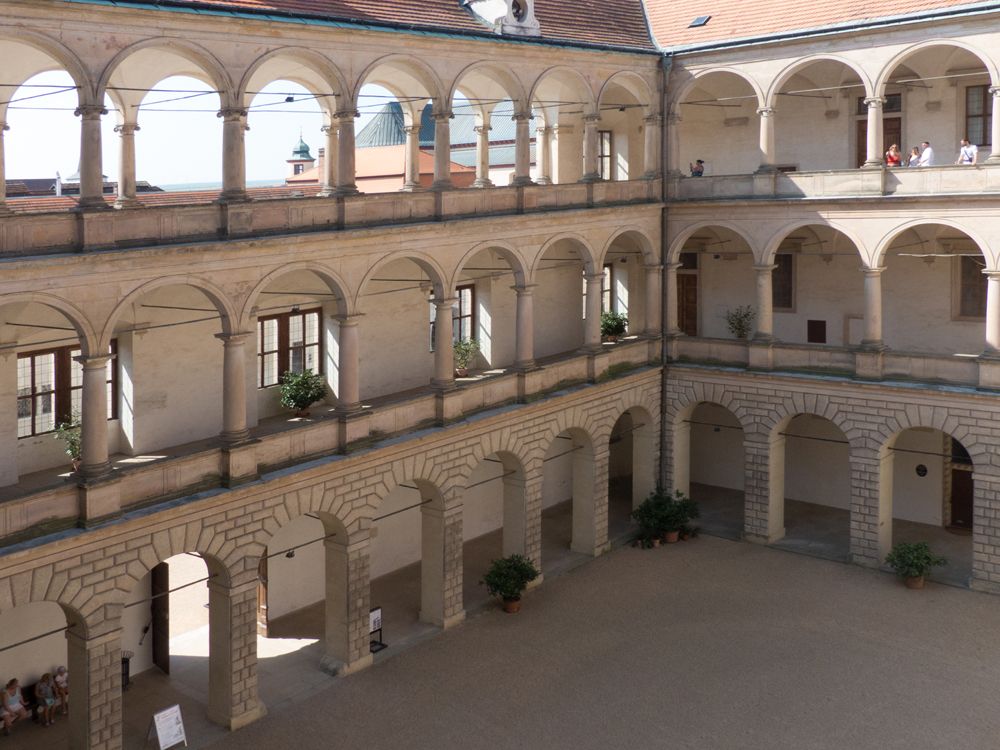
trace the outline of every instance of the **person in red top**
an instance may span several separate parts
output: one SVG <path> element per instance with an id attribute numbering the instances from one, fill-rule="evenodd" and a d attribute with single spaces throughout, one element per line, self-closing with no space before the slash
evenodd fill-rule
<path id="1" fill-rule="evenodd" d="M 885 164 L 889 167 L 897 167 L 901 165 L 902 156 L 898 146 L 898 144 L 892 144 L 885 155 Z"/>

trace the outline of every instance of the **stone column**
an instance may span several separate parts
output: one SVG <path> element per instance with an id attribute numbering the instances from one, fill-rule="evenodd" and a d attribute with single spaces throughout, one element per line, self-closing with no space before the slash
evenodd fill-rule
<path id="1" fill-rule="evenodd" d="M 325 618 L 325 651 L 322 661 L 323 670 L 335 674 L 350 674 L 370 666 L 373 660 L 369 645 L 369 611 L 371 607 L 370 564 L 370 539 L 368 530 L 352 533 L 348 539 L 330 535 L 324 540 L 326 577 Z"/>
<path id="2" fill-rule="evenodd" d="M 672 112 L 667 115 L 666 121 L 667 131 L 667 164 L 668 174 L 672 176 L 679 176 L 683 173 L 681 168 L 680 153 L 679 133 L 681 118 L 680 114 L 676 112 Z"/>
<path id="3" fill-rule="evenodd" d="M 877 268 L 864 268 L 864 290 L 865 298 L 864 337 L 862 341 L 862 346 L 869 349 L 884 349 L 882 327 L 882 296 L 881 277 L 884 267 Z"/>
<path id="4" fill-rule="evenodd" d="M 533 333 L 534 328 L 533 313 L 533 290 L 538 284 L 524 284 L 511 287 L 516 293 L 516 353 L 515 368 L 523 370 L 532 369 L 535 365 L 534 356 Z"/>
<path id="5" fill-rule="evenodd" d="M 664 297 L 666 301 L 666 329 L 665 334 L 669 336 L 675 336 L 681 333 L 678 325 L 679 313 L 678 286 L 678 270 L 682 264 L 680 263 L 666 263 L 666 288 Z"/>
<path id="6" fill-rule="evenodd" d="M 761 107 L 756 110 L 760 120 L 759 145 L 761 160 L 758 172 L 774 172 L 776 161 L 774 127 L 775 110 L 771 107 Z"/>
<path id="7" fill-rule="evenodd" d="M 463 505 L 457 497 L 450 497 L 441 502 L 433 502 L 421 507 L 422 540 L 420 620 L 444 628 L 450 627 L 464 620 L 463 588 Z"/>
<path id="8" fill-rule="evenodd" d="M 114 128 L 119 135 L 120 162 L 119 167 L 118 194 L 115 205 L 120 208 L 124 208 L 137 206 L 136 189 L 135 133 L 141 129 L 134 123 L 123 123 Z"/>
<path id="9" fill-rule="evenodd" d="M 5 215 L 10 213 L 10 209 L 6 204 L 6 183 L 4 133 L 9 130 L 9 125 L 0 120 L 0 215 Z"/>
<path id="10" fill-rule="evenodd" d="M 433 386 L 440 389 L 447 389 L 454 386 L 453 326 L 452 308 L 458 299 L 454 297 L 435 299 L 435 333 L 434 337 L 435 353 L 435 375 L 432 381 Z"/>
<path id="11" fill-rule="evenodd" d="M 404 132 L 406 137 L 404 157 L 404 183 L 403 190 L 414 191 L 420 189 L 420 168 L 419 164 L 420 150 L 419 136 L 421 128 L 420 124 L 404 126 Z"/>
<path id="12" fill-rule="evenodd" d="M 208 715 L 210 720 L 230 730 L 239 729 L 262 717 L 267 711 L 258 698 L 257 670 L 257 580 L 255 576 L 229 586 L 214 579 L 207 582 L 209 597 L 209 660 Z"/>
<path id="13" fill-rule="evenodd" d="M 536 181 L 538 185 L 548 185 L 552 184 L 551 139 L 554 131 L 552 127 L 546 126 L 536 128 L 536 140 L 538 167 L 538 177 Z"/>
<path id="14" fill-rule="evenodd" d="M 660 305 L 661 299 L 661 283 L 663 266 L 659 265 L 643 265 L 645 276 L 645 327 L 644 334 L 650 338 L 658 338 L 661 331 L 662 318 Z"/>
<path id="15" fill-rule="evenodd" d="M 451 147 L 450 136 L 450 120 L 454 115 L 450 112 L 439 112 L 432 115 L 435 125 L 434 158 L 434 179 L 431 189 L 440 190 L 452 188 L 450 151 Z"/>
<path id="16" fill-rule="evenodd" d="M 338 411 L 350 413 L 358 411 L 361 407 L 359 391 L 359 324 L 361 316 L 356 315 L 350 316 L 336 316 L 339 323 L 339 352 L 338 367 L 339 371 L 338 406 Z"/>
<path id="17" fill-rule="evenodd" d="M 662 117 L 658 115 L 652 115 L 644 118 L 644 154 L 645 168 L 644 179 L 657 179 L 661 174 L 660 151 Z"/>
<path id="18" fill-rule="evenodd" d="M 339 128 L 334 124 L 329 124 L 321 127 L 321 131 L 326 137 L 326 144 L 324 152 L 324 170 L 321 176 L 322 182 L 322 189 L 319 195 L 325 197 L 330 197 L 336 193 L 339 157 Z"/>
<path id="19" fill-rule="evenodd" d="M 79 625 L 67 630 L 67 667 L 73 678 L 68 731 L 68 747 L 72 750 L 91 750 L 95 748 L 118 750 L 123 746 L 122 737 L 121 644 L 121 630 L 117 629 L 85 637 Z"/>
<path id="20" fill-rule="evenodd" d="M 486 188 L 495 186 L 489 178 L 490 160 L 490 136 L 491 126 L 488 124 L 474 126 L 474 128 L 477 138 L 476 162 L 477 175 L 472 187 L 482 188 Z"/>
<path id="21" fill-rule="evenodd" d="M 251 334 L 247 333 L 225 334 L 216 335 L 224 344 L 223 381 L 223 425 L 222 440 L 229 444 L 238 443 L 250 437 L 247 425 L 246 394 L 246 359 L 244 343 Z"/>
<path id="22" fill-rule="evenodd" d="M 771 341 L 773 337 L 773 296 L 772 289 L 773 271 L 777 266 L 773 264 L 753 265 L 756 276 L 757 324 L 753 339 L 759 341 Z"/>
<path id="23" fill-rule="evenodd" d="M 986 162 L 993 164 L 1000 163 L 1000 86 L 993 86 L 989 88 L 992 99 L 991 140 L 991 153 Z"/>
<path id="24" fill-rule="evenodd" d="M 542 526 L 542 498 L 544 474 L 544 464 L 540 461 L 535 465 L 525 467 L 525 538 L 524 555 L 531 559 L 537 570 L 543 571 L 541 546 Z M 541 576 L 534 582 L 533 586 L 541 584 Z"/>
<path id="25" fill-rule="evenodd" d="M 82 380 L 82 395 L 81 428 L 82 446 L 80 475 L 86 478 L 93 478 L 108 474 L 111 470 L 108 451 L 107 402 L 107 364 L 111 356 L 106 354 L 91 357 L 83 356 L 75 358 L 83 367 Z"/>
<path id="26" fill-rule="evenodd" d="M 514 554 L 525 555 L 526 537 L 526 513 L 527 501 L 526 482 L 521 474 L 511 474 L 502 477 L 503 490 L 502 553 L 505 557 Z M 507 473 L 506 467 L 502 465 L 501 472 Z"/>
<path id="27" fill-rule="evenodd" d="M 359 192 L 356 183 L 355 154 L 355 120 L 360 114 L 354 110 L 346 110 L 335 113 L 334 122 L 338 129 L 337 184 L 336 191 L 337 195 L 353 195 Z"/>
<path id="28" fill-rule="evenodd" d="M 880 168 L 883 164 L 883 127 L 882 106 L 884 99 L 877 97 L 871 97 L 864 100 L 867 107 L 867 144 L 865 168 Z"/>
<path id="29" fill-rule="evenodd" d="M 744 533 L 747 540 L 760 543 L 770 543 L 780 539 L 785 535 L 784 521 L 784 437 L 779 435 L 769 435 L 763 432 L 747 432 L 744 437 L 745 453 L 745 485 Z"/>
<path id="30" fill-rule="evenodd" d="M 218 111 L 217 116 L 223 119 L 223 187 L 220 202 L 233 202 L 247 200 L 246 183 L 245 132 L 249 129 L 246 123 L 247 109 L 232 106 Z"/>
<path id="31" fill-rule="evenodd" d="M 1000 270 L 984 270 L 987 277 L 987 291 L 985 333 L 985 355 L 1000 356 Z"/>
<path id="32" fill-rule="evenodd" d="M 101 118 L 108 111 L 101 105 L 82 105 L 75 110 L 74 114 L 81 117 L 80 186 L 78 204 L 81 209 L 102 209 L 107 207 L 103 197 Z"/>
<path id="33" fill-rule="evenodd" d="M 520 186 L 533 184 L 530 174 L 530 113 L 515 113 L 512 118 L 516 123 L 515 144 L 515 168 L 513 185 Z"/>
<path id="34" fill-rule="evenodd" d="M 592 182 L 600 180 L 598 164 L 598 125 L 601 119 L 597 113 L 583 116 L 584 127 L 583 150 L 583 158 L 584 164 L 581 182 Z"/>
<path id="35" fill-rule="evenodd" d="M 602 287 L 604 276 L 602 272 L 585 274 L 586 286 L 586 315 L 584 337 L 584 348 L 589 351 L 597 351 L 601 349 L 601 337 Z"/>
<path id="36" fill-rule="evenodd" d="M 996 594 L 1000 593 L 1000 519 L 1000 478 L 993 473 L 996 469 L 990 466 L 977 466 L 973 476 L 974 491 L 973 506 L 972 571 L 970 585 L 972 589 Z"/>

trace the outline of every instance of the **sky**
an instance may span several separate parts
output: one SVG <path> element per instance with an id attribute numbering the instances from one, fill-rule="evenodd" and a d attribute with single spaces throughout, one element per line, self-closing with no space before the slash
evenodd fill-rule
<path id="1" fill-rule="evenodd" d="M 222 120 L 215 115 L 219 108 L 219 96 L 213 93 L 191 96 L 187 92 L 209 92 L 208 85 L 187 77 L 168 77 L 155 87 L 174 91 L 152 91 L 144 98 L 138 118 L 140 131 L 136 134 L 137 179 L 160 185 L 195 183 L 216 183 L 221 182 Z M 57 170 L 64 179 L 78 172 L 80 120 L 72 114 L 77 105 L 77 93 L 35 86 L 73 86 L 66 72 L 49 72 L 30 78 L 10 99 L 48 94 L 19 103 L 11 101 L 6 120 L 11 129 L 4 135 L 7 179 L 55 177 Z M 319 106 L 301 85 L 278 80 L 263 88 L 251 105 L 246 136 L 247 182 L 266 181 L 281 182 L 288 172 L 287 161 L 301 134 L 314 156 L 325 143 Z M 118 180 L 118 136 L 113 130 L 119 119 L 109 98 L 105 103 L 110 113 L 102 118 L 103 173 L 112 181 Z M 361 116 L 355 125 L 359 131 L 371 118 L 374 112 L 390 97 L 389 92 L 373 85 L 362 88 Z M 286 96 L 294 96 L 297 100 L 288 104 Z"/>

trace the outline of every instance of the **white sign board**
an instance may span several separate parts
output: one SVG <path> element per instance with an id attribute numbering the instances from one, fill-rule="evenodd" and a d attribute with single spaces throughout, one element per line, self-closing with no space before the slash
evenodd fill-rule
<path id="1" fill-rule="evenodd" d="M 187 746 L 186 736 L 180 706 L 175 705 L 152 715 L 160 750 L 166 750 L 182 743 Z"/>
<path id="2" fill-rule="evenodd" d="M 382 629 L 382 608 L 378 607 L 370 610 L 370 635 Z"/>

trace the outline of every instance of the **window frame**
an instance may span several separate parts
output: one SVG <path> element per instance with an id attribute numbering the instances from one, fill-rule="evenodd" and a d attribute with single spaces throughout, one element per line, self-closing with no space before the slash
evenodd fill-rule
<path id="1" fill-rule="evenodd" d="M 320 306 L 301 310 L 292 310 L 282 313 L 257 317 L 257 389 L 262 390 L 279 386 L 283 375 L 291 369 L 293 350 L 300 349 L 303 353 L 302 360 L 305 364 L 305 351 L 316 346 L 317 354 L 316 359 L 318 366 L 314 372 L 321 374 L 325 373 L 323 322 L 323 311 Z M 264 350 L 264 324 L 272 320 L 277 321 L 277 349 Z M 303 333 L 303 345 L 293 347 L 290 340 L 290 322 L 292 317 L 302 317 Z M 277 353 L 277 373 L 275 383 L 265 383 L 265 356 Z M 309 315 L 317 315 L 317 343 L 305 343 L 306 320 Z"/>
<path id="2" fill-rule="evenodd" d="M 776 267 L 772 271 L 772 312 L 787 312 L 794 313 L 796 310 L 796 283 L 797 279 L 796 268 L 796 253 L 792 252 L 779 252 L 775 254 L 774 263 Z M 777 302 L 776 297 L 778 293 L 778 272 L 780 267 L 779 258 L 788 258 L 789 269 L 788 276 L 790 306 L 780 306 Z"/>
<path id="3" fill-rule="evenodd" d="M 603 180 L 610 181 L 614 180 L 613 166 L 614 144 L 614 134 L 612 130 L 598 130 L 598 151 L 597 156 L 598 176 Z"/>
<path id="4" fill-rule="evenodd" d="M 457 302 L 452 305 L 452 334 L 453 342 L 458 342 L 461 337 L 461 328 L 463 319 L 469 321 L 470 340 L 478 340 L 478 310 L 476 288 L 475 283 L 456 285 L 456 292 Z M 463 311 L 463 292 L 468 292 L 469 306 L 468 311 Z"/>
<path id="5" fill-rule="evenodd" d="M 990 84 L 971 84 L 965 87 L 965 95 L 963 100 L 964 116 L 964 130 L 961 137 L 968 137 L 970 130 L 969 125 L 970 121 L 976 119 L 981 120 L 981 132 L 985 143 L 975 143 L 978 149 L 992 148 L 992 96 L 989 92 Z M 970 115 L 968 111 L 970 93 L 977 90 L 981 92 L 981 100 L 982 110 L 980 114 Z"/>
<path id="6" fill-rule="evenodd" d="M 616 312 L 617 305 L 614 293 L 616 277 L 615 268 L 613 263 L 603 263 L 603 271 L 601 297 L 601 313 Z"/>
<path id="7" fill-rule="evenodd" d="M 962 302 L 966 298 L 965 291 L 963 264 L 967 262 L 976 263 L 976 256 L 966 255 L 956 255 L 959 262 L 953 265 L 952 280 L 952 321 L 981 323 L 985 322 L 985 311 L 988 280 L 985 274 L 981 274 L 983 315 L 969 315 L 963 313 Z M 985 269 L 985 260 L 982 255 L 979 255 L 981 266 L 979 270 Z"/>

